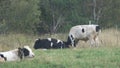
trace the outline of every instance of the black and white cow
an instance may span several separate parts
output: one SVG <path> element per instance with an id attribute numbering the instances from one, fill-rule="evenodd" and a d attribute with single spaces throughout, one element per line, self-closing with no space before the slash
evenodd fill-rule
<path id="1" fill-rule="evenodd" d="M 79 40 L 82 40 L 86 42 L 89 40 L 91 45 L 96 44 L 94 45 L 98 45 L 99 41 L 98 40 L 98 36 L 101 30 L 100 26 L 98 25 L 76 25 L 78 26 L 73 26 L 70 30 L 67 42 L 73 46 L 74 47 L 76 47 L 76 43 L 77 44 Z"/>
<path id="2" fill-rule="evenodd" d="M 48 39 L 38 39 L 36 40 L 33 48 L 36 49 L 58 49 L 61 48 L 59 49 L 64 48 L 69 48 L 69 45 L 65 45 L 68 43 L 62 41 L 58 39 L 50 38 L 46 38 Z"/>
<path id="3" fill-rule="evenodd" d="M 22 48 L 20 48 L 8 51 L 4 52 L 0 52 L 0 60 L 1 62 L 4 61 L 2 62 L 7 61 L 14 61 L 23 59 L 29 57 L 30 58 L 34 57 L 34 53 L 32 51 L 29 46 L 25 46 Z"/>

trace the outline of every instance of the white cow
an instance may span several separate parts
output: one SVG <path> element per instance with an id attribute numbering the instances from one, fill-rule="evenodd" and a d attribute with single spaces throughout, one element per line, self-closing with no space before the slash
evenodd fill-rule
<path id="1" fill-rule="evenodd" d="M 70 30 L 67 42 L 73 46 L 76 47 L 76 43 L 77 44 L 79 40 L 82 40 L 86 42 L 89 40 L 92 46 L 94 44 L 98 45 L 99 42 L 98 39 L 99 32 L 101 31 L 100 28 L 100 26 L 98 25 L 76 25 L 78 26 L 73 26 Z"/>
<path id="2" fill-rule="evenodd" d="M 34 53 L 32 51 L 29 46 L 25 46 L 22 48 L 20 48 L 8 51 L 4 52 L 0 52 L 0 58 L 1 60 L 0 61 L 13 61 L 19 60 L 23 59 L 27 57 L 32 57 L 30 58 L 34 57 Z M 4 59 L 5 60 L 3 60 L 3 59 Z"/>

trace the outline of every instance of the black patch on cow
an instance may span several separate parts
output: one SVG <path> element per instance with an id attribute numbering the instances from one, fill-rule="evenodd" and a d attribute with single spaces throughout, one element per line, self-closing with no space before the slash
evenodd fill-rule
<path id="1" fill-rule="evenodd" d="M 50 39 L 52 40 L 47 39 L 43 39 L 39 40 L 41 39 L 36 40 L 33 48 L 36 49 L 53 49 L 64 48 L 65 44 L 64 43 L 60 41 L 61 42 L 56 42 L 59 40 L 52 38 Z M 51 44 L 52 42 L 52 46 Z"/>
<path id="2" fill-rule="evenodd" d="M 64 41 L 63 40 L 63 44 L 62 47 L 65 48 L 71 48 L 68 46 L 72 43 L 68 43 Z"/>
<path id="3" fill-rule="evenodd" d="M 82 30 L 83 34 L 85 31 L 83 27 Z"/>
<path id="4" fill-rule="evenodd" d="M 71 45 L 71 40 L 69 35 L 67 41 L 68 42 L 63 42 L 67 45 Z"/>
<path id="5" fill-rule="evenodd" d="M 35 49 L 44 48 L 49 49 L 51 44 L 51 40 L 50 42 L 48 39 L 40 39 L 36 40 L 33 48 Z"/>
<path id="6" fill-rule="evenodd" d="M 7 59 L 3 54 L 0 54 L 1 57 L 4 58 L 5 62 Z"/>
<path id="7" fill-rule="evenodd" d="M 0 54 L 1 57 L 4 58 L 3 54 Z"/>
<path id="8" fill-rule="evenodd" d="M 73 35 L 71 35 L 71 38 L 74 39 Z"/>
<path id="9" fill-rule="evenodd" d="M 96 26 L 96 32 L 99 32 L 100 28 L 101 30 L 100 26 Z"/>
<path id="10" fill-rule="evenodd" d="M 29 50 L 25 48 L 20 48 L 19 46 L 18 51 L 18 55 L 20 58 L 21 59 L 25 58 L 24 57 L 24 56 L 28 56 L 29 54 Z"/>
<path id="11" fill-rule="evenodd" d="M 22 48 L 22 49 L 24 56 L 28 56 L 29 54 L 29 50 L 25 48 Z"/>

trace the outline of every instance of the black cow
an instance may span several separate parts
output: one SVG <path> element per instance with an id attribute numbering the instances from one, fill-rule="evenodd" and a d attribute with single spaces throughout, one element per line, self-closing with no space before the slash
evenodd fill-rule
<path id="1" fill-rule="evenodd" d="M 57 49 L 62 48 L 60 49 L 65 48 L 69 48 L 69 45 L 66 45 L 66 42 L 64 42 L 58 39 L 50 38 L 46 38 L 48 39 L 38 39 L 36 40 L 33 48 L 36 49 Z"/>

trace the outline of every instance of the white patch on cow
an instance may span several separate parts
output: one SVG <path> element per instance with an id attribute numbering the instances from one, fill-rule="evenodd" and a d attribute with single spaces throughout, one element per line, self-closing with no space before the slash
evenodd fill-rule
<path id="1" fill-rule="evenodd" d="M 39 40 L 40 39 L 35 39 L 35 41 Z"/>
<path id="2" fill-rule="evenodd" d="M 18 49 L 13 49 L 15 50 L 11 50 L 6 52 L 0 52 L 0 54 L 3 54 L 7 59 L 7 61 L 14 61 L 19 59 L 18 54 L 17 56 Z"/>
<path id="3" fill-rule="evenodd" d="M 48 38 L 49 41 L 51 41 L 51 38 Z"/>
<path id="4" fill-rule="evenodd" d="M 57 40 L 57 43 L 61 42 L 61 40 Z"/>
<path id="5" fill-rule="evenodd" d="M 53 47 L 53 43 L 51 41 L 51 47 Z"/>

